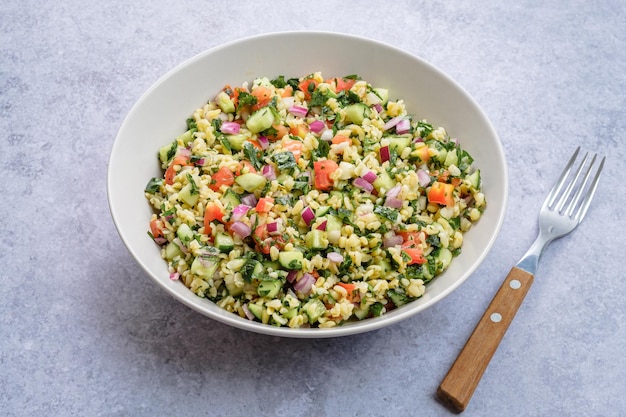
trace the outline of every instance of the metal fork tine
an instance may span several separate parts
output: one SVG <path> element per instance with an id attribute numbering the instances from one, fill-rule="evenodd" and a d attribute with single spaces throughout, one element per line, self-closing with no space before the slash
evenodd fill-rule
<path id="1" fill-rule="evenodd" d="M 570 159 L 560 176 L 557 182 L 550 192 L 546 200 L 546 207 L 552 207 L 564 184 L 566 179 L 570 172 L 572 166 L 577 157 L 581 147 L 578 147 Z"/>
<path id="2" fill-rule="evenodd" d="M 556 207 L 556 212 L 562 213 L 562 211 L 571 194 L 573 188 L 578 181 L 584 165 L 586 164 L 588 157 L 586 153 L 583 159 L 575 173 L 573 180 L 571 180 L 562 195 Z"/>
<path id="3" fill-rule="evenodd" d="M 574 196 L 571 200 L 568 207 L 565 211 L 565 215 L 572 216 L 572 215 L 578 206 L 582 195 L 586 188 L 592 168 L 595 162 L 597 155 L 594 155 L 586 170 L 582 183 L 577 187 L 577 190 Z M 581 170 L 583 165 L 585 161 L 582 162 L 579 171 Z"/>
<path id="4" fill-rule="evenodd" d="M 589 207 L 594 194 L 598 185 L 600 175 L 604 165 L 605 157 L 603 157 L 597 170 L 588 192 L 587 193 L 578 211 L 575 215 L 575 218 L 580 222 L 582 221 Z"/>

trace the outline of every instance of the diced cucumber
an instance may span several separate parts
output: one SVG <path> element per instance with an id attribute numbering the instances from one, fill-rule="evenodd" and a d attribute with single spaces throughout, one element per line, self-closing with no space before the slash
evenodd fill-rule
<path id="1" fill-rule="evenodd" d="M 264 280 L 260 281 L 257 290 L 258 295 L 261 297 L 273 298 L 276 297 L 282 288 L 282 282 L 277 279 L 272 279 L 270 280 Z"/>
<path id="2" fill-rule="evenodd" d="M 195 139 L 194 134 L 197 130 L 198 129 L 190 129 L 185 132 L 177 137 L 176 140 L 179 143 L 183 145 L 187 145 Z"/>
<path id="3" fill-rule="evenodd" d="M 389 149 L 391 150 L 396 149 L 399 154 L 406 148 L 410 146 L 412 140 L 411 136 L 406 136 L 390 136 L 385 139 L 389 139 Z"/>
<path id="4" fill-rule="evenodd" d="M 320 206 L 315 212 L 316 219 L 318 217 L 322 217 L 326 215 L 330 209 L 330 206 Z"/>
<path id="5" fill-rule="evenodd" d="M 264 307 L 257 304 L 249 303 L 247 306 L 250 311 L 257 319 L 261 320 L 263 315 Z"/>
<path id="6" fill-rule="evenodd" d="M 198 201 L 199 197 L 199 193 L 197 192 L 192 192 L 192 186 L 191 184 L 187 184 L 180 190 L 178 194 L 180 199 L 184 202 L 188 204 L 190 206 L 195 206 Z"/>
<path id="7" fill-rule="evenodd" d="M 321 250 L 322 249 L 327 249 L 329 241 L 326 235 L 326 232 L 318 229 L 313 229 L 307 233 L 305 239 L 305 243 L 308 248 Z"/>
<path id="8" fill-rule="evenodd" d="M 238 286 L 235 279 L 235 274 L 226 274 L 224 277 L 224 282 L 226 287 L 228 291 L 231 296 L 236 297 L 242 294 L 243 292 L 243 286 Z"/>
<path id="9" fill-rule="evenodd" d="M 345 112 L 346 118 L 348 121 L 358 125 L 362 124 L 365 118 L 369 117 L 370 113 L 370 109 L 365 104 L 361 103 L 356 103 L 347 106 L 344 110 Z"/>
<path id="10" fill-rule="evenodd" d="M 312 299 L 302 306 L 302 310 L 307 314 L 309 321 L 312 324 L 316 322 L 323 315 L 326 310 L 325 306 L 321 300 L 317 299 Z"/>
<path id="11" fill-rule="evenodd" d="M 259 277 L 263 272 L 263 268 L 262 264 L 258 261 L 253 259 L 247 259 L 244 264 L 239 271 L 246 282 L 251 282 L 255 278 Z"/>
<path id="12" fill-rule="evenodd" d="M 231 252 L 234 248 L 234 242 L 233 238 L 229 235 L 225 233 L 217 233 L 215 240 L 215 245 L 221 252 L 226 253 Z"/>
<path id="13" fill-rule="evenodd" d="M 298 251 L 281 251 L 278 256 L 278 260 L 281 266 L 286 269 L 293 270 L 298 270 L 302 269 L 302 263 L 304 258 L 302 252 Z"/>
<path id="14" fill-rule="evenodd" d="M 342 220 L 337 217 L 333 215 L 327 215 L 326 218 L 327 222 L 326 227 L 326 233 L 329 243 L 334 244 L 334 245 L 338 243 L 340 239 L 341 235 L 341 229 L 343 225 Z"/>
<path id="15" fill-rule="evenodd" d="M 384 169 L 378 176 L 376 180 L 372 184 L 379 193 L 381 189 L 387 190 L 387 191 L 394 187 L 396 183 L 389 175 Z"/>
<path id="16" fill-rule="evenodd" d="M 457 152 L 453 151 L 449 151 L 446 156 L 446 158 L 444 162 L 444 165 L 448 166 L 453 165 L 457 165 L 458 161 L 458 156 Z"/>
<path id="17" fill-rule="evenodd" d="M 480 170 L 477 169 L 477 170 L 468 176 L 466 178 L 467 183 L 468 182 L 470 186 L 477 190 L 480 188 L 481 178 L 480 174 Z"/>
<path id="18" fill-rule="evenodd" d="M 248 192 L 253 192 L 258 189 L 260 189 L 264 187 L 267 181 L 265 176 L 254 173 L 247 173 L 239 176 L 234 180 Z"/>
<path id="19" fill-rule="evenodd" d="M 269 107 L 263 107 L 251 115 L 249 117 L 246 121 L 246 125 L 248 129 L 253 133 L 257 133 L 267 129 L 271 127 L 274 122 L 275 117 L 272 111 Z"/>
<path id="20" fill-rule="evenodd" d="M 232 209 L 242 203 L 241 202 L 240 197 L 230 188 L 228 188 L 223 195 L 221 201 L 225 208 L 231 207 L 230 208 Z"/>
<path id="21" fill-rule="evenodd" d="M 267 271 L 269 270 L 274 271 L 278 271 L 282 268 L 280 268 L 280 264 L 277 262 L 267 260 L 262 262 L 263 268 Z"/>
<path id="22" fill-rule="evenodd" d="M 383 258 L 377 258 L 375 262 L 375 265 L 379 266 L 381 268 L 383 275 L 386 275 L 393 271 L 392 267 L 390 263 L 390 262 Z"/>
<path id="23" fill-rule="evenodd" d="M 194 274 L 202 278 L 208 279 L 213 277 L 219 265 L 219 258 L 212 256 L 199 256 L 194 259 L 190 268 L 190 271 Z"/>
<path id="24" fill-rule="evenodd" d="M 169 242 L 166 246 L 164 250 L 165 252 L 165 257 L 169 262 L 178 256 L 183 256 L 183 252 L 182 252 L 177 244 L 173 242 Z"/>
<path id="25" fill-rule="evenodd" d="M 216 100 L 217 104 L 224 113 L 231 113 L 235 112 L 235 106 L 233 102 L 226 92 L 222 91 L 216 96 Z"/>
<path id="26" fill-rule="evenodd" d="M 182 223 L 178 228 L 176 232 L 178 237 L 182 242 L 186 243 L 190 242 L 194 238 L 192 229 L 186 224 Z"/>
<path id="27" fill-rule="evenodd" d="M 177 149 L 177 141 L 173 141 L 173 142 L 160 148 L 159 151 L 159 158 L 162 163 L 165 164 L 174 157 L 175 154 Z"/>
<path id="28" fill-rule="evenodd" d="M 409 300 L 405 293 L 397 290 L 391 289 L 387 291 L 387 295 L 392 302 L 393 302 L 396 307 L 399 307 L 407 303 Z"/>
<path id="29" fill-rule="evenodd" d="M 445 270 L 449 265 L 452 260 L 453 256 L 451 251 L 449 249 L 445 248 L 440 248 L 437 258 L 438 262 L 441 264 L 442 270 Z"/>
<path id="30" fill-rule="evenodd" d="M 298 309 L 296 308 L 291 308 L 286 311 L 287 312 L 281 313 L 283 317 L 287 319 L 291 319 L 297 315 Z"/>
<path id="31" fill-rule="evenodd" d="M 243 133 L 238 133 L 240 134 L 235 134 L 225 135 L 226 138 L 230 145 L 231 149 L 235 151 L 239 151 L 243 149 L 243 146 L 246 140 L 250 139 L 251 138 L 247 135 Z"/>
<path id="32" fill-rule="evenodd" d="M 366 319 L 368 317 L 369 313 L 369 307 L 362 308 L 358 307 L 355 307 L 353 310 L 353 314 L 360 320 Z"/>
<path id="33" fill-rule="evenodd" d="M 384 88 L 374 88 L 373 91 L 380 97 L 382 106 L 388 102 L 389 93 L 388 89 Z"/>

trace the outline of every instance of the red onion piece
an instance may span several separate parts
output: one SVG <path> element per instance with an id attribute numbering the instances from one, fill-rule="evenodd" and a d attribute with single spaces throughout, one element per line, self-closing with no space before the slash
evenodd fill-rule
<path id="1" fill-rule="evenodd" d="M 383 130 L 387 130 L 395 126 L 402 120 L 403 120 L 401 116 L 398 116 L 394 117 L 385 123 L 383 127 Z"/>
<path id="2" fill-rule="evenodd" d="M 288 109 L 289 113 L 290 113 L 296 116 L 305 117 L 308 112 L 308 108 L 301 106 L 297 105 L 293 105 Z"/>
<path id="3" fill-rule="evenodd" d="M 271 181 L 276 179 L 277 178 L 276 171 L 273 165 L 269 164 L 266 165 L 262 167 L 262 175 L 267 179 Z"/>
<path id="4" fill-rule="evenodd" d="M 294 289 L 302 293 L 303 294 L 308 295 L 316 281 L 315 277 L 308 273 L 305 273 L 298 281 L 294 283 Z"/>
<path id="5" fill-rule="evenodd" d="M 417 172 L 418 179 L 419 183 L 422 187 L 425 187 L 429 185 L 431 181 L 431 179 L 428 173 L 423 169 L 419 169 Z"/>
<path id="6" fill-rule="evenodd" d="M 312 222 L 315 218 L 315 215 L 313 211 L 310 207 L 307 207 L 302 211 L 301 216 L 302 218 L 305 222 L 307 226 L 310 226 Z"/>
<path id="7" fill-rule="evenodd" d="M 241 200 L 241 203 L 250 207 L 251 208 L 255 206 L 256 206 L 257 202 L 258 202 L 256 196 L 253 194 L 246 194 L 245 196 L 241 197 L 240 202 Z"/>
<path id="8" fill-rule="evenodd" d="M 279 224 L 276 220 L 275 222 L 268 223 L 266 227 L 269 234 L 271 234 L 271 235 L 279 233 Z"/>
<path id="9" fill-rule="evenodd" d="M 362 178 L 356 178 L 353 182 L 354 185 L 359 188 L 371 193 L 373 191 L 374 187 L 371 183 L 366 180 Z"/>
<path id="10" fill-rule="evenodd" d="M 394 236 L 385 237 L 383 240 L 383 247 L 386 248 L 392 247 L 403 244 L 403 240 L 402 236 L 396 235 L 392 235 Z"/>
<path id="11" fill-rule="evenodd" d="M 259 136 L 257 139 L 258 142 L 263 150 L 266 150 L 269 146 L 269 141 L 268 137 L 264 136 Z"/>
<path id="12" fill-rule="evenodd" d="M 402 188 L 403 187 L 399 184 L 398 184 L 387 191 L 386 190 L 385 196 L 389 198 L 389 197 L 393 198 L 397 198 Z"/>
<path id="13" fill-rule="evenodd" d="M 240 127 L 239 123 L 225 121 L 221 123 L 220 130 L 222 133 L 229 134 L 235 134 L 239 133 Z"/>
<path id="14" fill-rule="evenodd" d="M 171 273 L 169 277 L 170 277 L 171 280 L 178 280 L 180 276 L 181 275 L 177 272 L 173 272 L 175 273 Z"/>
<path id="15" fill-rule="evenodd" d="M 174 238 L 172 242 L 177 245 L 177 246 L 184 255 L 187 255 L 189 252 L 187 248 L 177 236 L 176 238 Z"/>
<path id="16" fill-rule="evenodd" d="M 245 204 L 240 204 L 233 209 L 231 216 L 231 220 L 236 222 L 238 221 L 245 216 L 252 207 Z"/>
<path id="17" fill-rule="evenodd" d="M 189 158 L 192 154 L 191 150 L 187 148 L 179 148 L 177 151 L 177 155 Z"/>
<path id="18" fill-rule="evenodd" d="M 382 108 L 381 104 L 376 104 L 372 106 L 376 111 L 379 115 L 383 110 L 383 106 Z"/>
<path id="19" fill-rule="evenodd" d="M 367 171 L 366 173 L 361 176 L 361 177 L 367 181 L 367 182 L 372 183 L 377 179 L 377 175 L 373 172 L 371 171 Z"/>
<path id="20" fill-rule="evenodd" d="M 297 276 L 298 271 L 296 270 L 290 270 L 287 275 L 286 280 L 291 283 L 293 283 L 295 280 Z"/>
<path id="21" fill-rule="evenodd" d="M 401 119 L 396 125 L 396 132 L 397 134 L 401 134 L 408 133 L 410 130 L 410 121 L 407 119 Z"/>
<path id="22" fill-rule="evenodd" d="M 339 263 L 343 262 L 344 258 L 340 253 L 336 252 L 329 252 L 327 255 L 327 259 L 332 262 Z"/>
<path id="23" fill-rule="evenodd" d="M 381 162 L 385 162 L 390 160 L 390 150 L 388 146 L 382 146 L 379 151 Z"/>
<path id="24" fill-rule="evenodd" d="M 165 244 L 167 241 L 167 239 L 162 237 L 158 237 L 153 239 L 156 244 L 161 245 Z"/>
<path id="25" fill-rule="evenodd" d="M 320 120 L 315 120 L 309 124 L 309 129 L 314 133 L 318 133 L 322 131 L 326 126 L 324 122 Z"/>
<path id="26" fill-rule="evenodd" d="M 316 229 L 319 230 L 325 231 L 327 226 L 327 222 L 325 219 L 323 222 L 318 225 Z"/>
<path id="27" fill-rule="evenodd" d="M 392 208 L 398 209 L 402 208 L 403 204 L 403 202 L 401 199 L 393 197 L 387 197 L 385 201 L 384 206 Z"/>
<path id="28" fill-rule="evenodd" d="M 242 307 L 242 309 L 247 319 L 252 320 L 256 319 L 255 318 L 254 314 L 250 311 L 246 303 Z"/>
<path id="29" fill-rule="evenodd" d="M 231 225 L 229 229 L 230 231 L 238 236 L 243 239 L 251 234 L 251 227 L 246 224 L 240 221 L 236 221 L 231 224 Z"/>

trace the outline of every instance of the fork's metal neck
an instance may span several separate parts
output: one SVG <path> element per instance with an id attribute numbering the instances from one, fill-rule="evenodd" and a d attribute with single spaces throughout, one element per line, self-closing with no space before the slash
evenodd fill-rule
<path id="1" fill-rule="evenodd" d="M 547 244 L 551 242 L 554 238 L 550 233 L 544 233 L 540 231 L 536 239 L 526 253 L 517 264 L 516 267 L 524 270 L 534 275 L 535 275 L 537 268 L 538 263 L 544 248 Z"/>

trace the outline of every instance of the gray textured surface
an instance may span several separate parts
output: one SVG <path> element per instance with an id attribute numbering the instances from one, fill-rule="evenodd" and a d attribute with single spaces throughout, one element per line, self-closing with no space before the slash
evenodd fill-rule
<path id="1" fill-rule="evenodd" d="M 495 356 L 464 416 L 626 416 L 626 356 L 624 256 L 626 223 L 623 210 L 624 171 L 626 156 L 626 7 L 623 1 L 492 1 L 476 3 L 410 1 L 342 3 L 258 0 L 254 2 L 153 1 L 149 2 L 51 2 L 34 0 L 4 2 L 0 7 L 0 189 L 2 193 L 0 317 L 0 416 L 180 415 L 451 416 L 435 398 L 434 391 L 507 272 L 534 238 L 538 205 L 561 168 L 560 158 L 578 145 L 608 154 L 606 171 L 588 217 L 576 232 L 554 243 L 545 253 L 533 288 Z M 289 340 L 250 334 L 221 325 L 182 306 L 159 290 L 134 262 L 119 239 L 109 215 L 105 184 L 108 157 L 116 132 L 133 103 L 155 81 L 180 62 L 208 48 L 249 35 L 292 29 L 330 30 L 362 35 L 393 44 L 430 61 L 462 84 L 484 108 L 503 140 L 511 178 L 509 207 L 500 238 L 482 266 L 457 291 L 432 308 L 393 327 L 363 335 L 329 340 Z"/>

